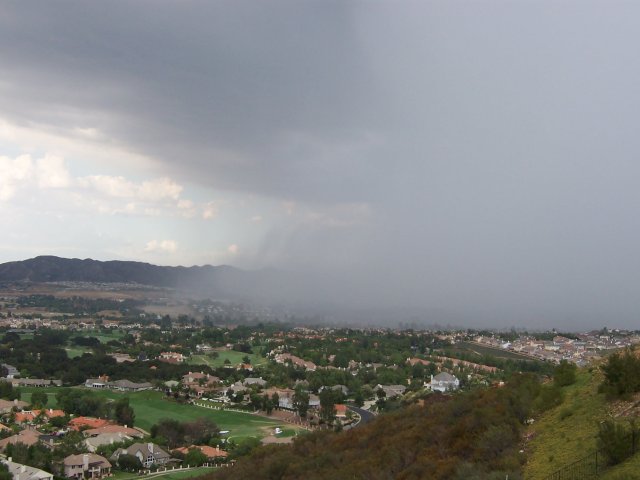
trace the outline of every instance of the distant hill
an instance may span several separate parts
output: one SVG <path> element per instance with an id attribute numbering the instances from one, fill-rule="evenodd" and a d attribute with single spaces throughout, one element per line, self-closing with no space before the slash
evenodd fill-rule
<path id="1" fill-rule="evenodd" d="M 15 282 L 54 282 L 133 283 L 151 286 L 194 290 L 204 292 L 235 296 L 260 291 L 262 285 L 268 285 L 268 278 L 273 272 L 261 271 L 245 271 L 229 266 L 206 266 L 179 267 L 159 266 L 147 263 L 130 261 L 99 261 L 91 259 L 70 259 L 53 256 L 39 256 L 31 259 L 0 264 L 0 283 Z"/>

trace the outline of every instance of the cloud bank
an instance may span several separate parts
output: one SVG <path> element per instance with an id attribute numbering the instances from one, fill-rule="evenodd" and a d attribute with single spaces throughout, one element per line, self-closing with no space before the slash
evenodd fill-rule
<path id="1" fill-rule="evenodd" d="M 635 130 L 640 70 L 636 64 L 638 5 L 594 2 L 339 2 L 273 1 L 250 4 L 236 1 L 192 2 L 146 1 L 97 2 L 15 2 L 0 6 L 0 148 L 0 202 L 12 202 L 13 215 L 30 204 L 14 205 L 26 185 L 76 197 L 79 205 L 121 218 L 133 213 L 149 219 L 153 234 L 138 233 L 126 255 L 143 252 L 150 239 L 172 238 L 181 248 L 163 252 L 182 262 L 211 258 L 253 268 L 275 266 L 315 274 L 318 299 L 338 300 L 353 307 L 418 307 L 472 324 L 531 325 L 635 325 L 640 307 L 638 284 L 638 190 L 640 138 Z M 133 225 L 113 223 L 107 238 L 116 239 Z M 91 236 L 68 248 L 90 249 Z M 77 171 L 64 170 L 67 157 Z"/>

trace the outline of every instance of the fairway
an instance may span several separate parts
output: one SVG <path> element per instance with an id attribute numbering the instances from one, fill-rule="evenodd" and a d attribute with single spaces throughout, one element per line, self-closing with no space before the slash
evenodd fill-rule
<path id="1" fill-rule="evenodd" d="M 48 399 L 47 403 L 46 408 L 56 408 L 57 402 L 55 397 L 56 393 L 61 389 L 57 387 L 44 388 L 30 387 L 19 387 L 21 394 L 20 400 L 30 403 L 31 397 L 32 392 L 37 391 L 43 392 L 47 394 Z"/>
<path id="2" fill-rule="evenodd" d="M 214 471 L 214 469 L 210 467 L 202 467 L 198 468 L 195 468 L 180 470 L 181 469 L 169 470 L 169 472 L 161 474 L 155 474 L 150 477 L 165 480 L 179 480 L 201 476 Z M 127 472 L 115 471 L 114 475 L 111 476 L 112 480 L 128 480 L 140 478 L 140 475 L 136 473 L 135 474 Z"/>
<path id="3" fill-rule="evenodd" d="M 212 368 L 220 367 L 225 365 L 225 360 L 229 359 L 230 365 L 235 366 L 242 363 L 244 356 L 249 356 L 252 365 L 257 366 L 266 363 L 266 359 L 254 353 L 252 354 L 248 354 L 241 352 L 230 350 L 225 351 L 218 351 L 218 358 L 213 358 L 205 354 L 201 355 L 192 355 L 188 362 L 189 364 L 198 365 L 206 365 Z"/>
<path id="4" fill-rule="evenodd" d="M 85 353 L 91 353 L 92 351 L 91 349 L 83 347 L 77 347 L 73 346 L 75 347 L 65 347 L 65 349 L 69 358 L 74 358 L 82 356 Z"/>
<path id="5" fill-rule="evenodd" d="M 450 351 L 468 354 L 470 353 L 476 355 L 480 360 L 483 355 L 499 358 L 513 360 L 539 361 L 532 357 L 515 352 L 499 348 L 494 348 L 474 343 L 464 342 L 460 342 L 453 347 L 445 349 Z"/>
<path id="6" fill-rule="evenodd" d="M 92 337 L 96 338 L 103 344 L 105 344 L 112 340 L 120 340 L 126 333 L 118 329 L 115 329 L 107 332 L 103 331 L 89 331 L 83 332 L 75 336 L 86 337 Z"/>
<path id="7" fill-rule="evenodd" d="M 198 418 L 208 418 L 215 422 L 221 430 L 229 430 L 230 434 L 234 439 L 250 437 L 264 437 L 270 432 L 266 431 L 282 425 L 280 422 L 248 413 L 203 408 L 188 404 L 180 404 L 165 399 L 162 393 L 154 391 L 149 391 L 130 393 L 122 393 L 105 390 L 89 390 L 96 395 L 111 399 L 118 399 L 128 396 L 135 413 L 135 426 L 148 432 L 153 424 L 162 419 L 171 418 L 182 422 L 194 420 Z M 29 403 L 32 391 L 44 391 L 48 396 L 47 408 L 56 408 L 55 395 L 60 388 L 39 389 L 31 387 L 21 389 L 22 394 L 21 399 Z M 85 390 L 82 386 L 77 388 Z"/>

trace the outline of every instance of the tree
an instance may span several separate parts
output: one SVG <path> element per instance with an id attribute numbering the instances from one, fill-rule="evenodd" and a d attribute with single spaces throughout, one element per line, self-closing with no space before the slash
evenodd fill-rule
<path id="1" fill-rule="evenodd" d="M 263 398 L 257 393 L 254 392 L 250 394 L 250 404 L 254 410 L 259 410 L 262 406 L 263 408 Z"/>
<path id="2" fill-rule="evenodd" d="M 64 415 L 66 416 L 62 416 L 54 417 L 49 419 L 49 423 L 53 426 L 59 429 L 65 428 L 67 426 L 70 419 L 68 415 Z"/>
<path id="3" fill-rule="evenodd" d="M 153 438 L 159 439 L 160 438 L 164 439 L 169 448 L 173 449 L 184 444 L 185 432 L 185 426 L 177 420 L 173 419 L 161 419 L 158 423 L 153 425 L 150 432 Z"/>
<path id="4" fill-rule="evenodd" d="M 320 418 L 328 424 L 330 424 L 334 421 L 336 417 L 335 400 L 335 396 L 333 391 L 328 388 L 324 388 L 320 394 Z"/>
<path id="5" fill-rule="evenodd" d="M 6 464 L 0 463 L 0 480 L 12 480 L 13 476 L 10 472 L 9 473 L 8 467 Z"/>
<path id="6" fill-rule="evenodd" d="M 31 398 L 31 405 L 35 408 L 43 408 L 47 405 L 48 399 L 48 395 L 44 392 L 40 391 L 36 391 L 32 393 Z"/>
<path id="7" fill-rule="evenodd" d="M 361 390 L 357 390 L 355 394 L 354 395 L 354 402 L 355 406 L 360 407 L 362 407 L 364 404 L 364 398 L 363 394 Z"/>
<path id="8" fill-rule="evenodd" d="M 299 416 L 305 418 L 309 407 L 309 393 L 304 390 L 302 386 L 298 385 L 295 390 L 292 400 L 293 400 L 293 406 Z"/>
<path id="9" fill-rule="evenodd" d="M 115 419 L 119 424 L 126 425 L 129 427 L 133 427 L 135 418 L 135 413 L 133 409 L 129 404 L 129 397 L 124 397 L 116 402 L 114 411 Z"/>
<path id="10" fill-rule="evenodd" d="M 623 353 L 617 353 L 610 356 L 607 363 L 601 367 L 605 375 L 605 379 L 599 390 L 605 392 L 608 396 L 615 397 L 626 397 L 633 393 L 640 391 L 640 358 L 633 353 L 629 348 Z"/>
<path id="11" fill-rule="evenodd" d="M 74 454 L 87 452 L 84 435 L 81 432 L 71 431 L 63 436 L 59 444 L 56 448 L 56 457 L 63 458 L 69 455 Z"/>
<path id="12" fill-rule="evenodd" d="M 207 461 L 207 457 L 200 449 L 196 448 L 191 448 L 185 456 L 184 460 L 184 464 L 191 466 L 199 466 Z"/>
<path id="13" fill-rule="evenodd" d="M 118 458 L 117 463 L 119 468 L 126 471 L 137 471 L 141 469 L 142 465 L 140 461 L 137 456 L 126 454 L 121 454 Z"/>
<path id="14" fill-rule="evenodd" d="M 273 403 L 269 396 L 265 393 L 262 397 L 261 400 L 261 409 L 267 413 L 268 414 L 270 414 L 273 410 Z"/>
<path id="15" fill-rule="evenodd" d="M 576 382 L 576 375 L 577 367 L 575 364 L 567 362 L 566 360 L 562 360 L 558 366 L 554 370 L 554 384 L 560 387 L 571 385 Z"/>
<path id="16" fill-rule="evenodd" d="M 0 398 L 9 400 L 20 399 L 20 393 L 19 389 L 14 389 L 11 383 L 3 380 L 0 383 Z"/>
<path id="17" fill-rule="evenodd" d="M 200 417 L 193 421 L 182 424 L 184 433 L 184 442 L 187 444 L 208 444 L 211 440 L 211 439 L 219 436 L 219 429 L 216 423 L 208 418 Z"/>
<path id="18" fill-rule="evenodd" d="M 632 447 L 634 442 L 638 437 L 640 432 L 635 424 L 631 422 L 628 427 L 621 423 L 611 420 L 607 420 L 599 425 L 599 429 L 597 441 L 598 443 L 598 448 L 604 452 L 608 465 L 615 465 L 622 462 L 634 453 Z"/>
<path id="19" fill-rule="evenodd" d="M 386 404 L 386 392 L 381 388 L 379 388 L 376 393 L 377 399 L 376 404 L 379 410 L 383 410 L 385 408 Z"/>

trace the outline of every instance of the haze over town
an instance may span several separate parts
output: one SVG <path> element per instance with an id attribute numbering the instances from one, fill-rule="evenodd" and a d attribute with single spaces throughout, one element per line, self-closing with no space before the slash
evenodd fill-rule
<path id="1" fill-rule="evenodd" d="M 437 323 L 574 330 L 610 326 L 635 328 L 640 310 L 638 190 L 640 138 L 634 126 L 639 104 L 637 4 L 600 2 L 353 2 L 335 1 L 203 2 L 151 1 L 91 2 L 8 2 L 0 5 L 0 214 L 3 221 L 0 263 L 48 254 L 64 257 L 143 261 L 161 265 L 228 264 L 251 270 L 271 268 L 303 278 L 291 300 L 338 307 L 353 312 L 401 312 Z"/>

